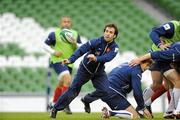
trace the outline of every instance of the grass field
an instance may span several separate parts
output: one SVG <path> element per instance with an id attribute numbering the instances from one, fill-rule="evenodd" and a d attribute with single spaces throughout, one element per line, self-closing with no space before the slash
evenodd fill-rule
<path id="1" fill-rule="evenodd" d="M 51 120 L 51 118 L 49 118 L 49 113 L 4 113 L 0 112 L 0 120 Z M 92 114 L 84 113 L 74 113 L 71 115 L 66 115 L 65 113 L 61 112 L 62 113 L 58 113 L 57 116 L 56 120 L 102 120 L 101 115 L 101 113 L 90 113 Z M 154 116 L 154 120 L 162 119 L 162 113 L 155 113 Z M 114 117 L 112 117 L 108 120 L 119 120 L 121 119 Z M 143 120 L 142 118 L 141 120 Z"/>

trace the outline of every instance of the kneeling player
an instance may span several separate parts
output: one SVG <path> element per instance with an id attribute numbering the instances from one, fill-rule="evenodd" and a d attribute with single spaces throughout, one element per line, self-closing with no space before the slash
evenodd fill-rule
<path id="1" fill-rule="evenodd" d="M 132 67 L 128 65 L 128 63 L 121 64 L 121 65 L 113 69 L 109 75 L 108 74 L 108 79 L 110 83 L 109 92 L 109 94 L 103 98 L 102 97 L 102 101 L 106 102 L 112 110 L 112 111 L 106 110 L 108 109 L 104 107 L 102 111 L 103 112 L 102 115 L 103 118 L 107 118 L 111 116 L 115 116 L 128 119 L 135 119 L 139 117 L 137 111 L 141 111 L 142 115 L 143 113 L 145 117 L 150 118 L 151 118 L 151 114 L 149 112 L 145 107 L 143 97 L 141 86 L 141 82 L 142 72 L 143 72 L 147 69 L 148 69 L 152 62 L 151 60 L 147 60 L 145 61 L 144 61 L 139 65 Z M 128 101 L 126 97 L 128 93 L 130 93 L 133 89 L 133 94 L 138 105 L 136 111 L 133 107 Z M 87 100 L 87 97 L 85 96 L 86 99 L 83 100 Z"/>

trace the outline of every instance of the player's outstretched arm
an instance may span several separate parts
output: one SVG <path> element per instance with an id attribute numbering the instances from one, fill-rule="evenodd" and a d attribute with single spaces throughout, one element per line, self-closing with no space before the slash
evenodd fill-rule
<path id="1" fill-rule="evenodd" d="M 135 66 L 139 64 L 143 61 L 146 60 L 151 59 L 151 54 L 149 53 L 146 54 L 140 57 L 134 59 L 129 62 L 130 67 L 131 66 Z"/>

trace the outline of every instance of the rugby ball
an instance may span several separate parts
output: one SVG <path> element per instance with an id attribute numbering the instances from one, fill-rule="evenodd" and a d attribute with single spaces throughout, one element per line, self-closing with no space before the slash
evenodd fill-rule
<path id="1" fill-rule="evenodd" d="M 73 43 L 75 39 L 74 35 L 72 31 L 68 29 L 64 29 L 60 32 L 60 36 L 61 40 L 63 40 L 65 42 L 69 43 Z"/>

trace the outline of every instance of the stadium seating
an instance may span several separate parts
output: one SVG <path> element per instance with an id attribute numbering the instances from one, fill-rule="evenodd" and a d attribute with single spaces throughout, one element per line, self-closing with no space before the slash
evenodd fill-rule
<path id="1" fill-rule="evenodd" d="M 180 6 L 179 8 L 180 4 L 180 1 L 178 0 L 147 0 L 149 3 L 151 1 L 153 4 L 158 5 L 159 8 L 159 6 L 166 11 L 169 15 L 175 19 L 179 20 L 180 18 Z"/>
<path id="2" fill-rule="evenodd" d="M 137 54 L 141 54 L 147 51 L 151 44 L 151 42 L 148 37 L 148 33 L 150 30 L 157 22 L 152 18 L 145 13 L 139 8 L 135 6 L 131 0 L 96 0 L 88 1 L 84 2 L 84 0 L 63 0 L 59 1 L 55 0 L 44 0 L 46 1 L 38 0 L 0 0 L 0 20 L 3 24 L 0 27 L 4 29 L 0 34 L 0 38 L 2 37 L 6 39 L 0 39 L 0 54 L 3 55 L 2 60 L 6 57 L 11 58 L 11 56 L 22 56 L 21 60 L 24 60 L 23 65 L 18 70 L 15 66 L 12 68 L 7 67 L 0 69 L 0 88 L 0 92 L 37 92 L 44 93 L 45 89 L 46 74 L 47 70 L 46 68 L 48 63 L 46 58 L 42 59 L 44 54 L 40 48 L 43 41 L 50 31 L 54 30 L 54 27 L 58 27 L 60 17 L 67 15 L 71 16 L 73 20 L 73 27 L 79 31 L 80 35 L 89 39 L 102 35 L 104 26 L 107 23 L 114 23 L 118 25 L 119 31 L 119 35 L 117 41 L 120 47 L 120 52 L 129 51 L 133 51 Z M 89 83 L 82 88 L 83 91 L 87 91 L 92 90 L 91 82 L 87 82 Z M 54 72 L 52 72 L 52 86 L 55 87 L 56 82 L 56 76 Z M 33 67 L 28 64 L 29 62 L 34 63 Z M 38 58 L 34 54 L 39 55 Z M 37 65 L 36 62 L 41 63 Z M 18 58 L 15 60 L 19 61 Z"/>

